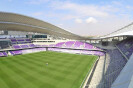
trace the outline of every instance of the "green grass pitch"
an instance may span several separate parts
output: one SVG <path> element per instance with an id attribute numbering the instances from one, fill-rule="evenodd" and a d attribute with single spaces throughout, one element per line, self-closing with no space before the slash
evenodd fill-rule
<path id="1" fill-rule="evenodd" d="M 98 57 L 99 56 L 87 55 L 80 55 L 63 53 L 53 52 L 48 51 L 44 52 L 41 52 L 28 54 L 22 55 L 13 56 L 5 57 L 0 57 L 0 88 L 79 88 L 87 73 L 91 68 L 94 63 Z M 48 64 L 48 65 L 46 64 L 47 62 Z"/>

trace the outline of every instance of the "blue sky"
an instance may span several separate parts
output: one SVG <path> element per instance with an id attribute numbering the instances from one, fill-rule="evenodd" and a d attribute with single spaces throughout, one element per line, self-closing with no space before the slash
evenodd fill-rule
<path id="1" fill-rule="evenodd" d="M 131 0 L 0 0 L 0 11 L 11 12 L 25 15 L 40 19 L 47 22 L 51 23 L 64 29 L 74 33 L 77 34 L 85 36 L 94 35 L 102 35 L 107 34 L 116 30 L 122 27 L 127 25 L 132 22 L 133 22 L 133 1 Z"/>

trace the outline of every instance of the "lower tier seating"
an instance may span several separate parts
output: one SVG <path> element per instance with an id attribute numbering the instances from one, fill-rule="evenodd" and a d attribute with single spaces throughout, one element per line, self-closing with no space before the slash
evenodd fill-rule
<path id="1" fill-rule="evenodd" d="M 1 53 L 0 51 L 0 57 L 7 56 L 8 56 L 6 52 L 2 51 Z"/>

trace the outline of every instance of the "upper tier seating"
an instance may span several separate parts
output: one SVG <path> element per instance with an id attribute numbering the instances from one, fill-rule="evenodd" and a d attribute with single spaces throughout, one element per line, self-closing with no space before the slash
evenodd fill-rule
<path id="1" fill-rule="evenodd" d="M 102 56 L 105 54 L 99 51 L 87 51 L 88 50 L 99 50 L 101 49 L 93 46 L 93 45 L 86 43 L 78 41 L 68 41 L 66 42 L 61 42 L 56 44 L 44 45 L 37 45 L 31 44 L 17 45 L 13 45 L 13 48 L 16 49 L 24 49 L 29 48 L 44 47 L 52 47 L 67 48 L 80 49 L 86 49 L 86 51 L 85 50 L 78 50 L 80 51 L 76 50 L 78 51 L 75 50 L 71 51 L 73 50 L 68 50 L 66 49 L 65 52 L 69 52 L 69 51 L 77 53 L 88 54 L 98 55 Z M 23 40 L 21 39 L 17 40 L 20 41 L 24 41 L 24 38 Z M 56 49 L 53 51 L 57 50 L 61 50 L 59 49 Z M 25 39 L 28 41 L 29 41 L 29 39 Z M 13 41 L 16 41 L 14 38 Z"/>
<path id="2" fill-rule="evenodd" d="M 26 44 L 22 45 L 13 45 L 13 48 L 16 49 L 23 49 L 30 48 L 39 47 L 43 47 L 39 45 L 30 44 L 24 45 Z"/>
<path id="3" fill-rule="evenodd" d="M 10 38 L 10 39 L 13 45 L 14 44 L 23 44 L 28 43 L 32 43 L 31 40 L 32 39 L 24 38 Z"/>
<path id="4" fill-rule="evenodd" d="M 29 45 L 31 48 L 36 47 L 34 44 L 29 44 Z"/>
<path id="5" fill-rule="evenodd" d="M 81 48 L 79 47 L 84 45 L 84 43 L 83 42 L 77 41 L 76 41 L 73 47 L 74 48 Z"/>
<path id="6" fill-rule="evenodd" d="M 105 71 L 106 69 L 105 78 L 105 88 L 110 88 L 112 83 L 113 83 L 118 76 L 121 71 L 127 62 L 127 61 L 122 55 L 119 51 L 120 50 L 114 49 L 116 50 L 107 50 L 107 54 L 108 52 L 109 56 L 107 56 L 106 60 Z"/>
<path id="7" fill-rule="evenodd" d="M 22 48 L 18 45 L 13 45 L 13 48 L 17 49 L 21 49 Z"/>
<path id="8" fill-rule="evenodd" d="M 9 39 L 12 41 L 10 42 L 16 42 L 18 41 L 14 38 Z"/>
<path id="9" fill-rule="evenodd" d="M 71 48 L 75 42 L 76 41 L 69 41 L 65 43 L 65 47 L 67 48 Z"/>
<path id="10" fill-rule="evenodd" d="M 106 50 L 107 54 L 106 55 L 106 60 L 104 57 L 102 63 L 101 62 L 98 66 L 97 64 L 97 67 L 95 67 L 100 69 L 96 69 L 94 75 L 93 73 L 93 77 L 90 83 L 91 84 L 86 87 L 87 88 L 111 88 L 112 83 L 114 82 L 120 73 L 123 68 L 127 62 L 127 61 L 122 55 L 119 51 L 120 50 L 115 49 L 113 50 Z M 106 67 L 105 68 L 105 69 L 102 68 Z M 100 58 L 99 61 L 101 60 Z M 104 65 L 105 62 L 105 67 Z"/>
<path id="11" fill-rule="evenodd" d="M 27 45 L 19 45 L 23 48 L 29 48 L 29 46 Z"/>
<path id="12" fill-rule="evenodd" d="M 66 42 L 60 42 L 56 44 L 52 44 L 48 46 L 51 47 L 55 47 L 66 48 L 70 48 L 83 49 L 96 50 L 102 50 L 99 48 L 95 47 L 92 45 L 91 44 L 78 41 L 68 41 Z"/>
<path id="13" fill-rule="evenodd" d="M 130 58 L 131 54 L 132 56 L 133 50 L 133 38 L 129 38 L 129 39 L 124 40 L 118 44 L 117 45 L 120 50 L 128 57 L 126 58 Z"/>
<path id="14" fill-rule="evenodd" d="M 85 47 L 83 48 L 88 49 L 93 49 L 93 45 L 86 43 L 85 42 Z"/>
<path id="15" fill-rule="evenodd" d="M 61 42 L 59 43 L 58 43 L 54 46 L 57 47 L 62 47 L 65 42 Z"/>

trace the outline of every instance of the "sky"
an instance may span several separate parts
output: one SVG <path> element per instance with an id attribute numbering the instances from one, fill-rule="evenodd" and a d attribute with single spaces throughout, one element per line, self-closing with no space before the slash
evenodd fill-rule
<path id="1" fill-rule="evenodd" d="M 16 13 L 32 17 L 36 18 L 55 25 L 64 29 L 75 34 L 77 34 L 83 36 L 90 36 L 105 35 L 121 28 L 133 22 L 133 0 L 0 0 L 0 11 Z"/>

